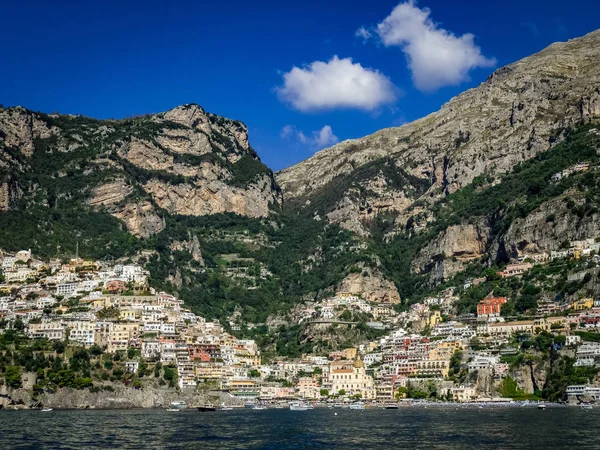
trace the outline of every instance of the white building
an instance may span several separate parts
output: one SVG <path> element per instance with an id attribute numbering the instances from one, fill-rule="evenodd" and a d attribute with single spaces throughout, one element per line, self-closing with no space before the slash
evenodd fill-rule
<path id="1" fill-rule="evenodd" d="M 59 296 L 68 296 L 72 294 L 76 291 L 77 287 L 78 286 L 74 283 L 66 283 L 62 284 L 58 284 L 56 287 L 56 295 Z"/>
<path id="2" fill-rule="evenodd" d="M 93 345 L 95 341 L 95 323 L 87 321 L 77 321 L 68 323 L 67 327 L 70 331 L 69 332 L 69 340 L 80 343 L 87 346 Z"/>

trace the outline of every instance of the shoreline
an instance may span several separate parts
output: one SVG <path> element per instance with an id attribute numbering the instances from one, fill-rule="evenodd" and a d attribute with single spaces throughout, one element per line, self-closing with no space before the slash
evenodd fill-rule
<path id="1" fill-rule="evenodd" d="M 406 403 L 386 405 L 365 405 L 365 408 L 360 410 L 353 410 L 346 406 L 336 406 L 325 404 L 315 404 L 313 409 L 324 410 L 332 410 L 337 411 L 341 410 L 356 411 L 392 410 L 421 409 L 452 409 L 456 410 L 465 409 L 535 409 L 540 410 L 539 405 L 544 405 L 544 409 L 568 408 L 581 409 L 582 404 L 536 403 L 512 403 L 508 402 L 486 403 L 471 402 L 469 403 L 452 403 L 420 402 L 410 403 Z M 218 412 L 245 411 L 254 414 L 256 410 L 239 406 L 234 406 L 229 410 L 223 410 L 217 406 L 215 411 L 203 412 L 197 410 L 197 407 L 191 406 L 175 411 L 168 411 L 168 407 L 108 407 L 101 407 L 91 406 L 82 408 L 72 407 L 52 407 L 52 411 L 83 411 L 87 410 L 102 411 L 160 411 L 176 413 L 177 412 L 194 412 L 206 414 L 213 412 Z M 21 407 L 24 405 L 14 405 L 18 407 L 11 406 L 0 407 L 0 413 L 4 411 L 42 411 L 42 407 Z M 263 410 L 289 410 L 288 402 L 276 405 L 265 405 Z M 594 405 L 591 409 L 600 409 L 600 405 Z"/>

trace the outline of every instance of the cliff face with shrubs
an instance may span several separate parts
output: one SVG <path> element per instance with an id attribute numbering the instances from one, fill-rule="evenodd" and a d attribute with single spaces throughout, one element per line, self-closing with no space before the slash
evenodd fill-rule
<path id="1" fill-rule="evenodd" d="M 74 254 L 77 242 L 85 257 L 132 257 L 147 265 L 158 288 L 177 292 L 200 314 L 223 319 L 238 311 L 247 322 L 262 323 L 301 301 L 318 299 L 343 289 L 375 301 L 395 303 L 414 300 L 468 269 L 476 276 L 486 267 L 500 265 L 515 257 L 552 251 L 568 239 L 595 238 L 600 224 L 600 184 L 597 170 L 600 133 L 600 76 L 596 68 L 600 55 L 600 31 L 563 43 L 557 43 L 536 54 L 493 72 L 483 84 L 454 98 L 435 113 L 404 126 L 382 130 L 370 136 L 341 143 L 275 175 L 261 163 L 248 141 L 247 128 L 240 122 L 209 114 L 196 104 L 184 105 L 159 114 L 122 120 L 96 120 L 78 116 L 37 113 L 18 107 L 0 109 L 0 249 L 32 248 L 37 255 Z M 592 168 L 555 181 L 552 176 L 584 161 Z"/>
<path id="2" fill-rule="evenodd" d="M 497 70 L 483 84 L 452 99 L 437 112 L 401 127 L 385 129 L 367 137 L 345 141 L 319 152 L 312 157 L 277 174 L 277 180 L 282 187 L 288 200 L 297 200 L 301 207 L 359 233 L 369 232 L 361 222 L 382 213 L 394 213 L 397 226 L 403 226 L 411 218 L 424 214 L 423 221 L 429 214 L 426 206 L 469 185 L 480 176 L 498 180 L 520 163 L 534 157 L 564 139 L 566 129 L 578 123 L 600 117 L 600 76 L 596 69 L 600 51 L 600 30 L 582 37 L 563 43 L 556 43 L 536 54 Z M 344 191 L 338 187 L 344 183 Z"/>
<path id="3" fill-rule="evenodd" d="M 163 230 L 165 214 L 198 216 L 229 212 L 248 217 L 266 217 L 271 207 L 282 205 L 282 196 L 270 171 L 262 164 L 249 144 L 247 129 L 243 123 L 207 113 L 197 104 L 181 106 L 163 113 L 125 120 L 96 120 L 83 117 L 38 113 L 18 107 L 0 110 L 0 211 L 20 210 L 26 205 L 59 210 L 70 207 L 108 213 L 124 223 L 127 231 L 137 237 L 147 238 Z"/>

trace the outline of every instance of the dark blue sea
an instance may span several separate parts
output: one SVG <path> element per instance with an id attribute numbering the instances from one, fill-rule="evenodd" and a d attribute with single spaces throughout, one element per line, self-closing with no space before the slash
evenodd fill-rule
<path id="1" fill-rule="evenodd" d="M 0 449 L 95 449 L 99 448 L 126 449 L 303 449 L 307 448 L 344 449 L 404 448 L 409 449 L 565 449 L 574 448 L 593 449 L 600 448 L 600 436 L 598 429 L 600 410 L 583 410 L 576 408 L 549 408 L 543 411 L 532 408 L 502 408 L 466 409 L 413 407 L 396 410 L 366 410 L 362 411 L 317 409 L 311 411 L 267 410 L 247 410 L 200 412 L 191 410 L 173 413 L 156 410 L 79 410 L 43 412 L 37 411 L 0 411 Z"/>

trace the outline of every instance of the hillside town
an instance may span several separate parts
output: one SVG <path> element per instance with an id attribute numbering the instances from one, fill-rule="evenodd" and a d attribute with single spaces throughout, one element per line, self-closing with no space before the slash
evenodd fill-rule
<path id="1" fill-rule="evenodd" d="M 8 329 L 20 329 L 31 339 L 44 339 L 51 342 L 64 341 L 73 346 L 102 348 L 106 353 L 126 355 L 125 367 L 128 372 L 137 373 L 142 365 L 159 364 L 177 369 L 173 386 L 179 390 L 195 390 L 204 387 L 227 393 L 234 402 L 257 401 L 363 401 L 392 402 L 406 397 L 429 398 L 427 390 L 435 392 L 435 398 L 458 402 L 505 401 L 491 385 L 500 385 L 511 373 L 511 365 L 521 342 L 541 336 L 551 337 L 554 350 L 569 350 L 576 358 L 575 367 L 600 367 L 600 343 L 585 341 L 585 334 L 600 329 L 600 299 L 579 298 L 570 302 L 548 302 L 538 305 L 536 316 L 523 320 L 509 320 L 501 314 L 508 298 L 490 294 L 477 303 L 476 314 L 457 314 L 456 306 L 461 294 L 485 281 L 486 277 L 467 280 L 463 286 L 450 287 L 402 310 L 390 304 L 368 302 L 358 296 L 343 292 L 318 302 L 304 304 L 294 309 L 292 320 L 300 324 L 343 325 L 352 326 L 357 313 L 369 318 L 365 325 L 381 333 L 380 338 L 323 354 L 306 354 L 298 359 L 276 357 L 265 361 L 255 340 L 236 338 L 233 334 L 240 326 L 232 319 L 229 333 L 221 323 L 207 320 L 193 313 L 175 296 L 149 287 L 148 274 L 141 265 L 79 259 L 39 261 L 28 249 L 13 254 L 0 253 L 3 282 L 0 286 L 0 334 Z M 595 268 L 600 262 L 597 255 L 600 245 L 595 239 L 570 242 L 569 248 L 540 255 L 524 255 L 496 274 L 501 278 L 520 277 L 536 265 L 563 258 L 585 260 Z M 568 386 L 568 400 L 595 399 L 598 388 L 592 385 Z M 493 383 L 481 383 L 482 375 Z"/>

